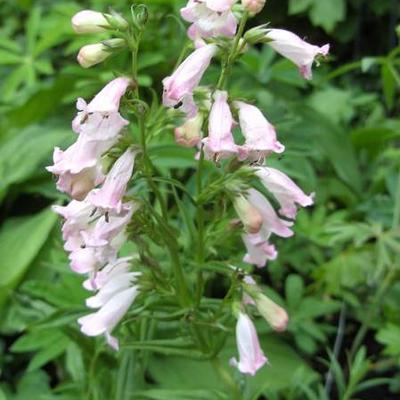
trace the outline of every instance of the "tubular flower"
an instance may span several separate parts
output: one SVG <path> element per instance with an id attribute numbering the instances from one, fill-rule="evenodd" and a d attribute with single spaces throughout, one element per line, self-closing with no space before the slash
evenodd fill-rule
<path id="1" fill-rule="evenodd" d="M 183 105 L 184 107 L 183 111 L 187 113 L 188 118 L 194 117 L 197 111 L 193 99 L 193 91 L 198 85 L 205 71 L 208 67 L 212 58 L 216 53 L 219 48 L 213 44 L 208 44 L 196 50 L 187 57 L 171 76 L 167 77 L 163 80 L 163 84 L 164 88 L 163 93 L 163 102 L 164 106 L 178 108 Z"/>
<path id="2" fill-rule="evenodd" d="M 261 234 L 243 234 L 242 239 L 245 245 L 247 252 L 243 259 L 244 262 L 255 265 L 259 268 L 263 268 L 266 264 L 268 260 L 272 261 L 276 259 L 278 255 L 275 246 L 269 243 L 270 233 L 266 232 L 262 232 Z"/>
<path id="3" fill-rule="evenodd" d="M 205 154 L 208 159 L 213 159 L 217 160 L 228 157 L 234 154 L 238 153 L 238 149 L 234 142 L 234 139 L 232 134 L 232 130 L 234 123 L 231 111 L 227 101 L 228 95 L 226 91 L 215 91 L 214 100 L 209 117 L 209 132 L 208 137 L 203 140 Z"/>
<path id="4" fill-rule="evenodd" d="M 222 36 L 226 36 L 231 37 L 235 35 L 237 26 L 237 22 L 231 10 L 232 7 L 236 0 L 205 0 L 190 0 L 185 7 L 181 9 L 181 15 L 184 20 L 192 23 L 188 30 L 188 36 L 193 40 L 200 38 L 204 38 Z"/>
<path id="5" fill-rule="evenodd" d="M 241 130 L 246 140 L 244 145 L 241 147 L 240 156 L 241 160 L 248 158 L 252 161 L 259 161 L 273 152 L 277 153 L 281 153 L 284 151 L 285 147 L 277 140 L 275 128 L 268 121 L 257 107 L 251 105 L 237 100 L 234 105 L 239 111 L 239 120 Z"/>
<path id="6" fill-rule="evenodd" d="M 261 215 L 263 219 L 262 230 L 265 231 L 276 234 L 278 236 L 285 238 L 293 236 L 293 231 L 289 227 L 293 225 L 293 222 L 286 221 L 278 217 L 278 216 L 270 203 L 261 193 L 254 189 L 250 189 L 248 192 L 248 199 L 251 204 L 257 208 Z"/>
<path id="7" fill-rule="evenodd" d="M 124 30 L 128 28 L 128 24 L 120 15 L 116 14 L 111 15 L 98 12 L 90 10 L 82 10 L 74 15 L 71 20 L 72 26 L 75 32 L 81 34 L 102 32 L 108 29 L 117 28 Z"/>
<path id="8" fill-rule="evenodd" d="M 181 15 L 184 20 L 192 23 L 188 30 L 188 36 L 193 40 L 197 40 L 200 38 L 205 38 L 221 36 L 231 37 L 235 35 L 237 27 L 237 22 L 231 10 L 232 5 L 234 4 L 236 0 L 190 0 L 185 7 L 181 9 Z"/>
<path id="9" fill-rule="evenodd" d="M 279 213 L 286 217 L 292 219 L 296 219 L 297 210 L 296 203 L 303 207 L 311 206 L 313 203 L 313 196 L 312 194 L 308 196 L 286 175 L 282 172 L 274 168 L 258 167 L 260 168 L 255 168 L 256 174 L 268 190 L 272 193 L 279 203 L 281 207 Z"/>
<path id="10" fill-rule="evenodd" d="M 237 367 L 240 372 L 244 374 L 249 374 L 254 376 L 259 369 L 268 361 L 263 352 L 260 346 L 256 330 L 252 321 L 246 314 L 240 312 L 238 318 L 236 328 L 236 338 L 239 357 L 239 362 L 235 358 L 231 359 L 231 365 Z"/>
<path id="11" fill-rule="evenodd" d="M 77 141 L 65 151 L 55 147 L 53 157 L 54 165 L 46 168 L 51 172 L 59 177 L 56 187 L 61 191 L 70 194 L 72 198 L 82 201 L 93 188 L 103 182 L 104 176 L 102 169 L 101 156 L 107 151 L 118 141 L 120 132 L 128 123 L 118 112 L 120 100 L 130 83 L 129 78 L 117 78 L 105 86 L 88 105 L 80 98 L 77 102 L 78 114 L 72 124 L 73 129 L 79 134 Z"/>
<path id="12" fill-rule="evenodd" d="M 139 293 L 139 287 L 135 285 L 116 293 L 110 300 L 109 300 L 96 312 L 85 316 L 78 319 L 78 322 L 81 326 L 81 331 L 88 336 L 96 336 L 104 334 L 109 345 L 116 350 L 118 350 L 119 346 L 118 340 L 110 334 L 126 313 Z"/>
<path id="13" fill-rule="evenodd" d="M 269 243 L 269 239 L 272 233 L 285 238 L 292 236 L 293 232 L 290 228 L 293 224 L 293 222 L 286 221 L 278 217 L 269 201 L 259 192 L 254 189 L 249 189 L 247 199 L 258 211 L 262 217 L 262 226 L 258 233 L 252 234 L 247 233 L 242 235 L 242 238 L 247 250 L 247 254 L 244 256 L 243 261 L 255 265 L 260 268 L 264 267 L 268 260 L 275 260 L 278 254 L 275 248 L 275 246 Z"/>
<path id="14" fill-rule="evenodd" d="M 105 181 L 100 189 L 95 189 L 89 193 L 87 199 L 94 207 L 99 208 L 107 212 L 114 211 L 120 214 L 122 207 L 122 198 L 125 193 L 127 185 L 132 175 L 134 163 L 135 155 L 132 150 L 127 150 L 114 164 L 106 177 Z"/>
<path id="15" fill-rule="evenodd" d="M 308 80 L 312 78 L 312 66 L 316 57 L 319 55 L 326 56 L 329 52 L 329 44 L 320 47 L 307 43 L 295 34 L 289 31 L 280 29 L 269 29 L 266 34 L 266 39 L 269 39 L 268 44 L 277 52 L 291 61 L 299 67 L 300 73 L 304 78 Z"/>

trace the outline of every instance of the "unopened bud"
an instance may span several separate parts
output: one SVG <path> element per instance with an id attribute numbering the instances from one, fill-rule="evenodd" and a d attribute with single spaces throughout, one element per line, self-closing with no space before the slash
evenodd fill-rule
<path id="1" fill-rule="evenodd" d="M 265 4 L 266 0 L 242 0 L 242 4 L 246 11 L 247 11 L 252 14 L 256 14 L 260 12 L 263 8 Z"/>
<path id="2" fill-rule="evenodd" d="M 273 329 L 279 332 L 285 331 L 288 323 L 288 315 L 286 311 L 266 296 L 259 292 L 253 299 L 254 299 L 256 307 L 261 316 L 264 318 Z"/>
<path id="3" fill-rule="evenodd" d="M 201 113 L 197 113 L 196 117 L 189 119 L 181 126 L 175 129 L 175 138 L 176 142 L 184 147 L 193 147 L 197 145 L 200 141 L 202 136 L 201 133 L 203 121 L 203 116 Z"/>
<path id="4" fill-rule="evenodd" d="M 234 203 L 234 207 L 245 228 L 246 232 L 253 234 L 257 233 L 260 231 L 263 221 L 262 216 L 256 207 L 255 207 L 247 200 L 245 196 L 241 195 L 235 198 Z"/>
<path id="5" fill-rule="evenodd" d="M 125 41 L 122 39 L 112 39 L 99 43 L 83 46 L 78 53 L 77 59 L 80 65 L 84 68 L 88 68 L 94 65 L 98 64 L 102 62 L 112 54 L 113 50 L 121 48 L 125 45 Z"/>
<path id="6" fill-rule="evenodd" d="M 90 10 L 83 10 L 74 15 L 71 21 L 74 31 L 81 34 L 90 33 L 102 32 L 111 29 L 127 30 L 128 24 L 126 20 L 122 17 L 116 13 L 112 15 L 102 13 Z"/>
<path id="7" fill-rule="evenodd" d="M 272 41 L 271 40 L 267 38 L 267 33 L 268 31 L 266 23 L 265 25 L 258 26 L 250 29 L 246 32 L 244 36 L 244 40 L 251 45 L 259 43 L 266 43 L 270 41 Z"/>

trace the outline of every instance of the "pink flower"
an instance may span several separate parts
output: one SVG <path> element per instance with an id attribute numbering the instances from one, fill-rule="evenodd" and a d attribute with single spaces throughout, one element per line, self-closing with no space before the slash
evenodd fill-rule
<path id="1" fill-rule="evenodd" d="M 109 301 L 113 298 L 113 296 L 122 291 L 131 287 L 136 280 L 140 273 L 134 272 L 122 272 L 124 273 L 114 274 L 107 279 L 107 280 L 94 296 L 90 297 L 86 301 L 86 305 L 91 308 L 99 308 L 104 306 Z"/>
<path id="2" fill-rule="evenodd" d="M 277 140 L 275 128 L 268 121 L 257 107 L 251 105 L 237 100 L 234 105 L 239 111 L 239 117 L 240 127 L 246 140 L 244 146 L 241 147 L 241 153 L 240 158 L 243 159 L 249 158 L 253 161 L 258 161 L 273 152 L 278 153 L 282 153 L 285 149 L 283 145 Z"/>
<path id="3" fill-rule="evenodd" d="M 121 118 L 119 114 L 120 101 L 127 89 L 132 83 L 131 79 L 127 77 L 118 77 L 107 84 L 92 100 L 88 105 L 81 97 L 77 102 L 77 109 L 80 111 L 73 122 L 73 129 L 79 134 L 81 125 L 91 122 L 88 119 L 89 114 L 97 113 L 101 113 L 103 117 L 109 118 L 108 117 L 113 114 L 117 114 Z M 113 123 L 108 123 L 111 127 L 118 125 L 122 125 L 120 129 L 129 122 L 127 121 L 117 123 L 114 119 Z"/>
<path id="4" fill-rule="evenodd" d="M 248 199 L 251 204 L 257 208 L 263 218 L 262 231 L 275 234 L 281 237 L 285 238 L 293 236 L 293 231 L 289 227 L 293 225 L 293 222 L 286 221 L 278 217 L 274 209 L 266 197 L 256 190 L 251 188 L 248 192 Z"/>
<path id="5" fill-rule="evenodd" d="M 247 250 L 247 254 L 244 256 L 243 261 L 247 263 L 256 265 L 259 268 L 263 268 L 266 264 L 268 260 L 272 261 L 276 259 L 278 255 L 275 246 L 269 243 L 268 241 L 270 234 L 265 234 L 265 232 L 260 234 L 243 234 L 242 238 Z"/>
<path id="6" fill-rule="evenodd" d="M 125 203 L 121 208 L 121 212 L 118 214 L 108 214 L 100 217 L 91 229 L 81 231 L 82 238 L 86 247 L 97 247 L 106 246 L 116 237 L 120 234 L 129 223 L 134 212 L 138 207 L 132 203 Z"/>
<path id="7" fill-rule="evenodd" d="M 281 207 L 279 211 L 281 214 L 291 219 L 295 219 L 297 211 L 296 203 L 303 207 L 311 206 L 313 203 L 313 196 L 312 194 L 308 196 L 286 175 L 282 172 L 273 168 L 260 167 L 255 169 L 257 175 L 261 180 L 265 186 L 274 196 L 278 201 Z"/>
<path id="8" fill-rule="evenodd" d="M 131 257 L 118 258 L 120 259 L 113 260 L 100 270 L 95 272 L 90 275 L 88 279 L 84 281 L 83 286 L 86 290 L 92 291 L 96 291 L 100 289 L 111 279 L 115 276 L 129 272 L 130 266 L 130 262 L 133 258 Z"/>
<path id="9" fill-rule="evenodd" d="M 286 221 L 278 217 L 269 201 L 259 192 L 254 189 L 249 189 L 247 199 L 258 211 L 262 217 L 262 226 L 258 233 L 252 234 L 243 234 L 242 238 L 247 250 L 247 254 L 244 256 L 243 261 L 255 265 L 260 268 L 264 267 L 268 260 L 275 260 L 278 254 L 274 245 L 269 244 L 269 239 L 272 233 L 285 238 L 293 235 L 294 233 L 289 227 L 293 225 L 293 222 Z"/>
<path id="10" fill-rule="evenodd" d="M 125 194 L 127 185 L 132 175 L 134 163 L 135 155 L 133 151 L 128 149 L 114 164 L 106 177 L 105 181 L 100 189 L 96 189 L 89 193 L 87 197 L 87 201 L 97 208 L 99 208 L 107 212 L 110 211 L 121 212 L 122 204 L 122 199 Z"/>
<path id="11" fill-rule="evenodd" d="M 200 142 L 202 135 L 203 116 L 202 113 L 197 113 L 196 117 L 189 119 L 187 119 L 183 125 L 179 127 L 175 128 L 175 141 L 179 144 L 184 147 L 194 147 Z"/>
<path id="12" fill-rule="evenodd" d="M 77 141 L 65 151 L 55 148 L 53 157 L 54 165 L 46 168 L 51 172 L 59 177 L 57 187 L 60 191 L 69 193 L 74 199 L 83 200 L 90 191 L 104 180 L 104 176 L 102 172 L 101 157 L 107 151 L 118 141 L 120 131 L 129 122 L 122 118 L 118 111 L 119 103 L 130 82 L 129 78 L 117 78 L 109 83 L 87 106 L 83 99 L 78 99 L 77 106 L 80 111 L 72 124 L 73 128 L 79 135 Z"/>
<path id="13" fill-rule="evenodd" d="M 232 130 L 234 123 L 231 111 L 227 101 L 228 95 L 226 91 L 216 91 L 214 95 L 214 100 L 209 117 L 209 132 L 208 137 L 203 140 L 205 154 L 208 159 L 214 159 L 218 160 L 222 158 L 227 158 L 233 154 L 237 153 L 238 149 L 234 142 L 234 139 L 232 134 Z"/>
<path id="14" fill-rule="evenodd" d="M 92 188 L 101 183 L 104 179 L 101 166 L 96 158 L 92 158 L 92 154 L 79 151 L 80 143 L 75 143 L 65 152 L 56 147 L 53 154 L 54 165 L 45 168 L 59 177 L 57 181 L 57 189 L 62 192 L 68 193 L 73 199 L 79 200 L 83 200 Z M 85 147 L 83 145 L 81 149 Z"/>
<path id="15" fill-rule="evenodd" d="M 329 43 L 321 47 L 312 45 L 304 41 L 295 34 L 289 31 L 280 29 L 271 29 L 267 31 L 266 38 L 271 40 L 268 44 L 277 52 L 291 61 L 298 66 L 301 74 L 306 79 L 312 79 L 312 66 L 315 59 L 318 55 L 326 56 L 329 52 Z"/>
<path id="16" fill-rule="evenodd" d="M 213 44 L 208 44 L 196 50 L 187 57 L 171 76 L 167 77 L 163 80 L 164 89 L 163 94 L 163 102 L 164 106 L 178 108 L 183 105 L 186 106 L 184 110 L 189 114 L 188 118 L 194 117 L 196 112 L 193 100 L 193 91 L 198 85 L 205 71 L 208 67 L 212 58 L 216 53 L 219 48 Z"/>
<path id="17" fill-rule="evenodd" d="M 138 287 L 137 286 L 133 286 L 117 293 L 96 312 L 85 316 L 78 319 L 78 322 L 81 326 L 81 331 L 88 336 L 96 336 L 104 334 L 106 337 L 108 343 L 113 349 L 118 350 L 119 347 L 117 339 L 110 334 L 124 316 L 132 304 L 139 292 Z"/>
<path id="18" fill-rule="evenodd" d="M 74 251 L 70 253 L 69 257 L 71 270 L 78 274 L 84 274 L 93 273 L 102 268 L 108 262 L 112 261 L 116 259 L 119 248 L 109 245 L 110 246 L 94 247 L 81 247 Z"/>
<path id="19" fill-rule="evenodd" d="M 234 0 L 206 0 L 189 0 L 187 6 L 181 9 L 181 15 L 184 20 L 193 23 L 188 30 L 188 35 L 192 40 L 196 40 L 199 38 L 205 38 L 221 36 L 231 37 L 235 35 L 237 27 L 237 22 L 231 10 Z"/>
<path id="20" fill-rule="evenodd" d="M 240 372 L 246 374 L 255 375 L 258 370 L 268 361 L 263 352 L 260 346 L 256 330 L 252 321 L 246 314 L 240 312 L 238 318 L 236 328 L 236 338 L 239 355 L 239 363 L 235 358 L 231 359 L 231 365 L 237 367 Z"/>

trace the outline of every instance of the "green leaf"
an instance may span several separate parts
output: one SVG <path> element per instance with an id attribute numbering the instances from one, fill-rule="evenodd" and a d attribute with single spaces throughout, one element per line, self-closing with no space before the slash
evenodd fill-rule
<path id="1" fill-rule="evenodd" d="M 386 346 L 384 352 L 389 355 L 398 357 L 398 361 L 400 365 L 400 326 L 390 323 L 381 329 L 380 329 L 376 336 L 377 341 Z"/>
<path id="2" fill-rule="evenodd" d="M 8 220 L 3 226 L 0 232 L 0 309 L 4 304 L 8 297 L 19 283 L 48 237 L 51 230 L 57 219 L 57 215 L 50 210 L 46 210 L 32 217 L 17 218 Z"/>
<path id="3" fill-rule="evenodd" d="M 304 12 L 305 11 L 314 3 L 314 0 L 290 0 L 289 3 L 289 15 L 292 15 Z"/>
<path id="4" fill-rule="evenodd" d="M 285 285 L 285 291 L 287 303 L 290 308 L 297 308 L 303 296 L 304 288 L 303 279 L 298 275 L 292 274 L 288 276 Z"/>
<path id="5" fill-rule="evenodd" d="M 334 29 L 339 21 L 343 21 L 346 15 L 346 4 L 345 0 L 313 0 L 314 4 L 310 11 L 310 17 L 312 22 L 315 26 L 319 26 L 323 27 L 326 32 L 331 33 Z"/>
<path id="6" fill-rule="evenodd" d="M 154 400 L 185 400 L 217 400 L 228 399 L 227 395 L 221 392 L 208 390 L 173 390 L 157 389 L 153 389 L 142 392 L 134 392 L 133 398 L 139 400 L 143 399 Z"/>
<path id="7" fill-rule="evenodd" d="M 5 195 L 8 188 L 11 184 L 21 183 L 33 175 L 38 172 L 38 168 L 44 172 L 44 165 L 43 164 L 45 160 L 49 161 L 50 155 L 54 146 L 64 143 L 73 134 L 67 129 L 56 129 L 50 126 L 33 126 L 21 131 L 8 139 L 0 148 L 0 200 Z"/>
<path id="8" fill-rule="evenodd" d="M 389 109 L 389 110 L 393 109 L 396 90 L 396 82 L 392 72 L 388 64 L 389 63 L 386 63 L 382 65 L 381 70 L 381 77 L 384 95 L 386 104 Z"/>

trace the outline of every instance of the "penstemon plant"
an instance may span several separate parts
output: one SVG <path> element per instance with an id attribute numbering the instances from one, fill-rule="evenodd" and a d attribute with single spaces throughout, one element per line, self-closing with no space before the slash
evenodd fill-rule
<path id="1" fill-rule="evenodd" d="M 287 312 L 265 295 L 252 276 L 252 268 L 264 268 L 267 261 L 277 259 L 278 253 L 273 243 L 273 235 L 290 238 L 298 207 L 313 205 L 313 195 L 307 195 L 283 172 L 268 166 L 268 158 L 286 149 L 279 141 L 274 127 L 256 106 L 242 98 L 233 98 L 229 93 L 229 80 L 233 66 L 250 46 L 265 43 L 297 65 L 304 79 L 311 79 L 313 63 L 328 53 L 329 46 L 318 47 L 307 43 L 289 31 L 270 28 L 267 24 L 246 30 L 247 21 L 264 8 L 264 0 L 190 0 L 181 11 L 182 18 L 191 24 L 187 31 L 191 45 L 183 50 L 176 69 L 163 80 L 162 106 L 155 101 L 149 103 L 150 93 L 139 86 L 137 68 L 141 42 L 149 15 L 145 5 L 132 5 L 130 22 L 115 12 L 108 14 L 87 10 L 76 13 L 71 22 L 76 33 L 109 32 L 113 37 L 100 43 L 85 45 L 78 53 L 78 62 L 84 68 L 89 68 L 122 51 L 131 52 L 131 62 L 124 75 L 111 80 L 88 104 L 82 98 L 77 101 L 78 112 L 71 125 L 78 138 L 66 151 L 54 149 L 54 164 L 47 169 L 58 177 L 57 188 L 72 198 L 67 206 L 54 205 L 54 211 L 64 218 L 62 230 L 65 249 L 68 253 L 72 271 L 87 277 L 82 286 L 92 293 L 85 303 L 93 311 L 78 319 L 81 330 L 87 336 L 104 335 L 108 344 L 115 350 L 125 346 L 162 353 L 169 346 L 192 358 L 217 362 L 218 356 L 235 322 L 238 357 L 232 354 L 230 364 L 244 374 L 253 375 L 268 362 L 259 343 L 253 319 L 258 312 L 275 331 L 284 331 L 288 322 Z M 156 160 L 151 153 L 151 142 L 157 140 L 152 130 L 175 123 L 176 146 L 197 147 L 196 169 L 193 173 L 194 186 L 160 175 Z M 241 235 L 244 255 L 241 269 L 211 251 L 211 246 L 223 249 L 225 236 Z M 231 285 L 223 300 L 207 296 L 207 284 L 216 273 L 226 275 Z M 152 320 L 152 333 L 145 347 L 130 328 L 143 317 Z M 210 63 L 220 61 L 220 76 L 214 86 L 198 86 Z M 176 321 L 181 327 L 172 338 L 159 338 L 156 326 L 164 321 Z M 190 233 L 189 251 L 183 247 L 180 230 L 185 225 Z M 225 372 L 220 373 L 238 399 L 240 390 Z M 218 173 L 205 175 L 205 168 L 214 168 Z M 221 228 L 218 223 L 227 218 L 232 219 Z M 114 332 L 126 314 L 118 335 Z M 239 131 L 244 138 L 239 145 Z M 279 210 L 275 212 L 274 203 L 279 204 Z M 190 46 L 192 52 L 184 59 Z M 230 218 L 235 212 L 238 218 Z"/>

